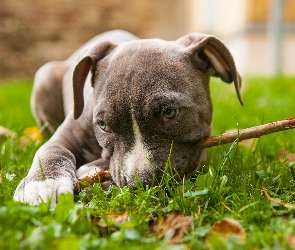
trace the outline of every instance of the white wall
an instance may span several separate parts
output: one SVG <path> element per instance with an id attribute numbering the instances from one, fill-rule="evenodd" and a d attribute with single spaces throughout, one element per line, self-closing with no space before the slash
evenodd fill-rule
<path id="1" fill-rule="evenodd" d="M 199 32 L 212 34 L 217 36 L 228 46 L 234 57 L 238 68 L 241 74 L 271 75 L 276 73 L 275 64 L 275 57 L 273 39 L 269 34 L 267 29 L 259 32 L 246 32 L 246 27 L 249 25 L 246 20 L 247 8 L 247 0 L 184 0 L 185 4 L 185 29 L 186 33 L 193 32 Z M 295 32 L 283 34 L 282 47 L 282 73 L 287 74 L 295 75 Z"/>
<path id="2" fill-rule="evenodd" d="M 194 31 L 206 33 L 210 33 L 214 34 L 218 36 L 228 36 L 236 33 L 242 30 L 245 25 L 246 11 L 246 0 L 184 0 L 186 3 L 186 9 L 188 14 L 186 19 L 187 23 L 187 27 L 186 28 L 188 32 Z"/>

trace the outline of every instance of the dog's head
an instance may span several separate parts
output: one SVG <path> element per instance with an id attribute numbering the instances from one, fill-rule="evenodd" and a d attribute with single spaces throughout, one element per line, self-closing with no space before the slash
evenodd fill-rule
<path id="1" fill-rule="evenodd" d="M 88 72 L 92 70 L 92 86 L 94 87 L 93 122 L 96 137 L 103 150 L 102 157 L 110 159 L 110 169 L 112 177 L 115 183 L 120 186 L 126 185 L 134 188 L 134 181 L 139 178 L 145 186 L 151 184 L 153 177 L 159 178 L 162 174 L 163 166 L 169 155 L 174 168 L 181 177 L 196 169 L 202 152 L 201 142 L 210 135 L 212 116 L 212 106 L 209 88 L 209 80 L 211 76 L 218 76 L 224 81 L 228 83 L 234 82 L 237 94 L 241 102 L 240 91 L 240 78 L 231 55 L 227 48 L 216 37 L 193 33 L 172 42 L 163 41 L 158 39 L 146 40 L 137 40 L 116 45 L 109 42 L 99 43 L 93 48 L 80 60 L 75 69 L 73 77 L 74 95 L 74 115 L 77 120 L 83 110 L 84 101 L 83 96 L 83 88 Z"/>

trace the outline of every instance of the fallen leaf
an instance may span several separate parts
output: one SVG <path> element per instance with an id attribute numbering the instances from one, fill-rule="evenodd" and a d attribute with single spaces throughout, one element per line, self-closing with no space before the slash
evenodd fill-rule
<path id="1" fill-rule="evenodd" d="M 245 238 L 246 236 L 245 230 L 244 229 L 240 224 L 239 222 L 233 219 L 227 218 L 223 218 L 221 221 L 217 222 L 213 225 L 211 230 L 212 232 L 226 236 L 226 237 L 230 235 L 232 236 L 236 236 L 241 238 Z"/>
<path id="2" fill-rule="evenodd" d="M 80 188 L 84 188 L 86 187 L 83 183 L 83 182 L 87 182 L 88 184 L 92 185 L 95 183 L 102 183 L 110 180 L 111 179 L 111 175 L 109 170 L 101 170 L 99 171 L 95 170 L 94 172 L 88 173 L 85 174 L 79 177 L 78 179 L 80 187 Z"/>
<path id="3" fill-rule="evenodd" d="M 190 228 L 193 218 L 192 216 L 184 216 L 178 213 L 172 213 L 172 214 L 165 216 L 162 221 L 159 222 L 155 224 L 152 228 L 152 232 L 153 232 L 160 238 L 164 238 L 167 234 L 172 232 L 172 236 L 169 242 L 172 245 L 180 242 L 183 237 L 185 232 L 187 232 Z"/>
<path id="4" fill-rule="evenodd" d="M 289 158 L 289 162 L 295 162 L 295 153 L 290 153 L 288 157 Z"/>
<path id="5" fill-rule="evenodd" d="M 5 138 L 9 137 L 14 138 L 16 137 L 16 133 L 2 126 L 0 126 L 0 137 L 5 137 Z"/>
<path id="6" fill-rule="evenodd" d="M 130 219 L 127 212 L 124 213 L 114 218 L 113 221 L 121 224 L 130 220 Z"/>
<path id="7" fill-rule="evenodd" d="M 288 242 L 291 248 L 295 249 L 295 234 L 294 234 L 290 236 L 288 240 Z"/>

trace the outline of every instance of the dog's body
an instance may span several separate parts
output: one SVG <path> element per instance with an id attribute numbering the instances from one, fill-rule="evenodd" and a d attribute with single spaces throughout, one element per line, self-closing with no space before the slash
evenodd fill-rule
<path id="1" fill-rule="evenodd" d="M 134 36 L 124 31 L 112 31 L 100 35 L 93 39 L 64 62 L 52 62 L 42 66 L 36 74 L 31 104 L 39 126 L 46 124 L 49 130 L 56 133 L 37 152 L 29 172 L 16 189 L 14 199 L 35 204 L 51 199 L 52 207 L 56 204 L 59 193 L 72 192 L 77 184 L 77 177 L 94 169 L 109 169 L 114 183 L 120 186 L 126 185 L 133 188 L 138 177 L 144 185 L 150 185 L 153 179 L 157 180 L 162 176 L 163 165 L 169 154 L 173 142 L 171 158 L 172 164 L 180 177 L 191 173 L 198 165 L 202 152 L 201 142 L 211 134 L 212 106 L 209 89 L 209 80 L 212 75 L 218 76 L 228 83 L 234 81 L 239 100 L 240 79 L 229 51 L 217 38 L 196 33 L 190 34 L 172 42 L 155 39 L 140 40 Z"/>

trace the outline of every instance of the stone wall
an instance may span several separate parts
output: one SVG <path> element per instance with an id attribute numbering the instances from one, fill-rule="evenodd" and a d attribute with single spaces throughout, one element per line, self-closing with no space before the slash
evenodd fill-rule
<path id="1" fill-rule="evenodd" d="M 114 29 L 123 29 L 131 32 L 141 37 L 147 37 L 151 28 L 157 25 L 157 20 L 161 14 L 157 11 L 157 4 L 166 0 L 150 0 L 146 1 L 138 0 L 85 0 L 81 1 L 77 0 L 20 0 L 16 1 L 6 0 L 1 0 L 0 15 L 0 79 L 15 78 L 21 78 L 25 77 L 32 78 L 39 67 L 46 62 L 52 60 L 62 60 L 66 58 L 83 43 L 98 34 L 104 31 Z M 166 3 L 171 4 L 167 0 Z"/>

